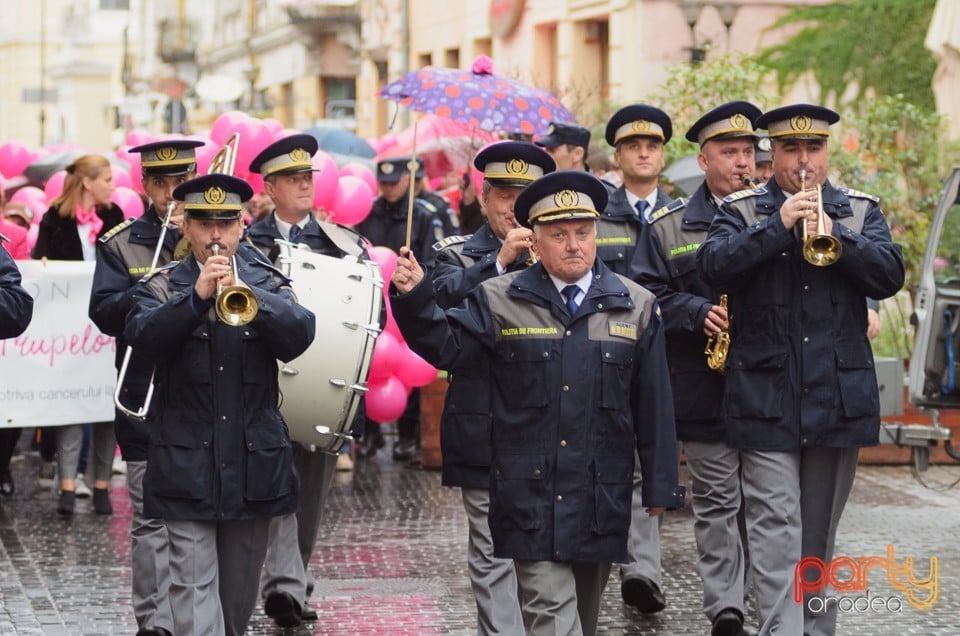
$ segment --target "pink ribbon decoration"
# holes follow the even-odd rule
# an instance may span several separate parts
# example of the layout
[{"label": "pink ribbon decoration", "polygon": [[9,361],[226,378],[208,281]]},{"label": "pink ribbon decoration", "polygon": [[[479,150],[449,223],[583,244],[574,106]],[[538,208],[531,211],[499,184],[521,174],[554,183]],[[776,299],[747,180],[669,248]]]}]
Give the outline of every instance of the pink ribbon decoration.
[{"label": "pink ribbon decoration", "polygon": [[90,224],[89,237],[89,243],[95,244],[99,233],[103,226],[103,221],[97,213],[96,205],[87,211],[77,205],[76,212],[76,218],[78,225]]}]

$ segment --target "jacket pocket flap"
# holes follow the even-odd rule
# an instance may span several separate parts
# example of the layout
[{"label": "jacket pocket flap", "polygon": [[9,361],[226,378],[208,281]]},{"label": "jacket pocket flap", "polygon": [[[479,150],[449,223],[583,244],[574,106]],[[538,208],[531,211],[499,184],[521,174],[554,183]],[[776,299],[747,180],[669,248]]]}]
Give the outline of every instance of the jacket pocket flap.
[{"label": "jacket pocket flap", "polygon": [[603,362],[620,365],[629,366],[633,364],[633,360],[634,346],[613,342],[601,342],[601,352]]},{"label": "jacket pocket flap", "polygon": [[737,369],[780,369],[784,367],[787,355],[786,351],[782,348],[777,348],[752,345],[748,343],[739,344],[730,350],[731,361],[730,366]]},{"label": "jacket pocket flap", "polygon": [[595,461],[595,479],[597,483],[606,483],[611,484],[632,482],[634,469],[634,462],[633,457],[597,457]]},{"label": "jacket pocket flap", "polygon": [[502,479],[518,479],[541,480],[545,469],[545,457],[542,455],[504,455],[497,458],[496,462],[495,477]]},{"label": "jacket pocket flap", "polygon": [[864,348],[850,345],[837,345],[836,354],[837,367],[841,369],[860,369],[871,368],[873,365],[872,353],[868,352]]}]

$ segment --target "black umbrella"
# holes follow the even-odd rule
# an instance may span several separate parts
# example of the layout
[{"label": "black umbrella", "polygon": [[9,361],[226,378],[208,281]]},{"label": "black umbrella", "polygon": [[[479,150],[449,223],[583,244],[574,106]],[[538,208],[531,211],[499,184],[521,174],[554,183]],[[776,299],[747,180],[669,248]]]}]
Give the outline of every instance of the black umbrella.
[{"label": "black umbrella", "polygon": [[[79,157],[90,153],[86,151],[69,151],[52,154],[41,158],[28,165],[22,175],[27,179],[28,184],[42,188],[52,175],[64,169]],[[129,171],[130,167],[128,163],[114,156],[104,155],[113,166]]]},{"label": "black umbrella", "polygon": [[303,131],[316,139],[320,148],[328,153],[369,159],[373,159],[376,155],[376,151],[364,140],[355,134],[343,129],[322,127],[316,126]]}]

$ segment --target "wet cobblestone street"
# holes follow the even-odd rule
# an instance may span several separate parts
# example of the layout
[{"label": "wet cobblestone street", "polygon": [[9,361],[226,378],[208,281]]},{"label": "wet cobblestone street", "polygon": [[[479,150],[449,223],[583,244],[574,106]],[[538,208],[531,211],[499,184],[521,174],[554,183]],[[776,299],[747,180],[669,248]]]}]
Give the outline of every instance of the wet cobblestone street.
[{"label": "wet cobblestone street", "polygon": [[[353,472],[337,472],[325,520],[311,567],[317,581],[311,604],[320,614],[319,621],[296,630],[280,630],[257,608],[250,626],[250,634],[467,634],[474,631],[474,608],[465,565],[466,524],[458,490],[440,487],[440,472],[406,467],[390,460],[389,445],[375,459],[358,461]],[[0,507],[0,634],[135,634],[136,626],[130,607],[129,540],[127,536],[130,513],[123,477],[114,477],[112,495],[115,512],[111,518],[93,514],[89,500],[79,500],[73,519],[57,516],[54,492],[36,487],[39,458],[25,451],[11,464],[18,491]],[[938,491],[924,488],[912,478],[907,466],[862,466],[839,532],[837,556],[885,556],[888,544],[894,546],[898,563],[911,556],[918,576],[928,576],[931,556],[939,560],[939,596],[932,610],[921,612],[910,605],[904,592],[895,590],[880,569],[871,570],[868,579],[871,597],[904,597],[902,612],[841,612],[838,634],[901,635],[957,635],[960,629],[960,489]],[[616,567],[606,592],[600,618],[600,634],[708,634],[710,628],[700,609],[700,582],[697,574],[690,508],[667,515],[663,525],[664,577],[668,608],[656,617],[645,617],[620,603]],[[944,485],[960,477],[960,467],[933,467],[924,477]]]}]

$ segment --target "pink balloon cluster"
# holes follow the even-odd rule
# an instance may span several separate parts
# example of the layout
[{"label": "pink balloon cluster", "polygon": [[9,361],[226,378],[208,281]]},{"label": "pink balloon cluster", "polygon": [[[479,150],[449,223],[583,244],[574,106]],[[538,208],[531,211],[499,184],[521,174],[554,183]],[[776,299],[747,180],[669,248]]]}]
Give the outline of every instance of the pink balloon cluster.
[{"label": "pink balloon cluster", "polygon": [[334,159],[324,151],[320,150],[313,157],[312,162],[316,170],[313,174],[314,184],[314,205],[316,209],[326,212],[330,220],[345,225],[356,225],[367,217],[372,207],[376,190],[376,182],[372,171],[360,164],[348,163],[339,170]]},{"label": "pink balloon cluster", "polygon": [[388,282],[396,266],[397,256],[391,249],[381,246],[367,248],[369,255],[380,267],[384,282],[384,300],[387,310],[387,324],[376,340],[368,377],[368,391],[366,395],[366,410],[369,418],[382,423],[396,420],[404,411],[409,393],[413,388],[428,385],[436,378],[437,370],[410,349],[404,340],[390,310],[387,292]]}]

